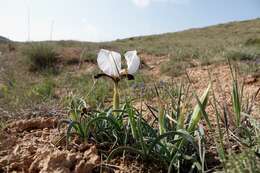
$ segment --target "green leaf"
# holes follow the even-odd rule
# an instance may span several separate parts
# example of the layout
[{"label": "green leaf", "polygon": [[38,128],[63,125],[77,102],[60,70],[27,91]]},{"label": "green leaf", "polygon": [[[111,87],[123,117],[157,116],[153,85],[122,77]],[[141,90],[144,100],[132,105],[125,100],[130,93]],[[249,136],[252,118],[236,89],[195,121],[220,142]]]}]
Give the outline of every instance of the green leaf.
[{"label": "green leaf", "polygon": [[74,128],[80,137],[84,138],[84,132],[82,128],[80,123],[73,121],[71,121],[68,127],[66,134],[66,138],[67,144],[68,144],[71,134],[72,129]]},{"label": "green leaf", "polygon": [[207,124],[212,131],[212,127],[208,117],[208,115],[205,110],[205,106],[203,105],[202,104],[199,99],[197,95],[195,95],[197,102],[199,106],[201,112],[207,123]]},{"label": "green leaf", "polygon": [[[194,131],[198,124],[201,118],[203,108],[202,110],[199,104],[197,104],[194,109],[192,114],[191,119],[189,123],[188,130],[190,132]],[[200,99],[201,106],[205,109],[208,99],[209,89],[210,91],[211,85],[212,84],[209,84],[207,89],[204,92]]]},{"label": "green leaf", "polygon": [[97,117],[92,119],[87,123],[85,131],[86,133],[86,137],[90,136],[89,135],[90,129],[91,126],[100,121],[104,121],[105,120],[109,122],[110,122],[110,123],[114,128],[116,130],[119,132],[121,131],[120,125],[111,117],[99,116],[101,117]]},{"label": "green leaf", "polygon": [[197,146],[195,142],[193,137],[185,130],[184,129],[180,129],[176,131],[170,131],[163,134],[157,137],[152,143],[149,148],[148,153],[151,153],[154,147],[163,139],[169,137],[173,138],[175,135],[179,135],[180,136],[184,139],[189,142],[196,148],[197,148]]}]

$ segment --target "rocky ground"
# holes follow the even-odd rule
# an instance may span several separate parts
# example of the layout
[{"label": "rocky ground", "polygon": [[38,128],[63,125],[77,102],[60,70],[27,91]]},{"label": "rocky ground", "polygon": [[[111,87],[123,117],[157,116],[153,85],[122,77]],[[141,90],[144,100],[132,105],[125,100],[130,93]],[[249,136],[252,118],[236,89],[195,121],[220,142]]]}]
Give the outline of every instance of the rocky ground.
[{"label": "rocky ground", "polygon": [[[72,144],[67,146],[63,133],[58,131],[57,124],[62,115],[55,115],[53,116],[48,116],[42,115],[35,118],[15,119],[9,121],[0,136],[0,172],[28,172],[32,173],[37,172],[44,173],[55,172],[53,173],[75,172],[79,173],[98,172],[102,167],[103,163],[97,148],[94,144],[84,144],[76,138],[74,139]],[[231,75],[229,67],[225,65],[218,64],[218,65],[203,66],[187,69],[187,73],[191,80],[192,88],[200,95],[208,85],[210,73],[213,84],[213,88],[216,92],[219,99],[223,100],[227,100],[227,103],[230,104]],[[154,172],[156,169],[145,166],[144,163],[135,160],[122,160],[121,158],[113,161],[113,164],[104,166],[104,170],[111,171],[106,168],[111,168],[116,172],[139,172],[144,172],[144,170]],[[143,69],[143,70],[152,75],[163,80],[177,82],[186,78],[185,76],[179,77],[173,79],[167,76],[160,76],[159,72],[159,67],[160,63],[166,61],[168,58],[162,57],[157,61],[153,60],[147,56],[144,56],[143,60],[148,67]],[[256,76],[243,76],[238,79],[245,82],[245,96],[251,98],[260,87],[260,79]],[[260,119],[260,93],[255,99],[255,103],[253,106],[253,114],[255,118]],[[208,111],[213,111],[209,106]],[[211,117],[212,121],[215,117]]]},{"label": "rocky ground", "polygon": [[60,134],[56,128],[58,120],[57,118],[46,118],[42,117],[40,118],[36,118],[25,120],[14,121],[8,124],[1,135],[0,152],[1,157],[0,162],[1,172],[39,172],[43,173],[52,172],[92,172],[96,166],[96,165],[100,163],[100,158],[97,153],[96,147],[90,144],[86,145],[80,144],[73,149],[68,150],[67,151],[63,140],[63,145],[59,141],[59,144],[54,141],[60,138]]},{"label": "rocky ground", "polygon": [[104,172],[118,172],[116,173],[125,172],[161,172],[151,165],[146,165],[140,161],[133,158],[131,159],[117,158],[113,160],[109,164],[103,163],[97,148],[94,144],[85,144],[76,137],[73,140],[67,147],[66,141],[62,132],[59,132],[57,128],[58,118],[42,117],[38,118],[34,118],[23,120],[15,120],[9,123],[3,131],[0,137],[0,172],[26,172],[33,173],[37,172],[42,173],[85,173],[100,172],[101,170]]}]

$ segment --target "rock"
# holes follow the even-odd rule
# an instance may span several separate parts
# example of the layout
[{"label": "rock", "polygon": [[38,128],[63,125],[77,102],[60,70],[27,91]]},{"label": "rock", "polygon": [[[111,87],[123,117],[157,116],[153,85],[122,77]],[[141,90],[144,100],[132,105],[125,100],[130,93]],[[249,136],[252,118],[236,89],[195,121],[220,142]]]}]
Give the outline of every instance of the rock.
[{"label": "rock", "polygon": [[36,158],[32,163],[29,169],[29,172],[32,173],[36,172],[43,173],[53,172],[54,173],[70,173],[70,167],[72,167],[72,166],[68,160],[66,159],[67,155],[67,153],[62,151],[56,151],[52,153],[48,152],[43,153],[37,157],[36,155]]},{"label": "rock", "polygon": [[256,82],[257,80],[256,76],[251,75],[247,75],[249,76],[246,76],[245,81],[244,79],[245,84],[252,84]]},{"label": "rock", "polygon": [[79,173],[91,173],[92,171],[95,167],[100,161],[98,154],[97,156],[97,151],[95,146],[93,146],[83,153],[76,152],[72,152],[65,150],[66,151],[61,151],[57,150],[53,152],[49,151],[46,151],[39,154],[35,155],[34,160],[31,165],[29,169],[29,172],[34,173],[34,172],[45,173],[51,172],[56,173],[68,173],[72,171],[72,172]]},{"label": "rock", "polygon": [[45,130],[49,128],[53,128],[57,126],[58,119],[49,118],[45,118],[41,117],[43,118],[37,118],[25,120],[19,120],[9,124],[8,125],[6,128],[7,129],[13,129],[17,131],[18,132],[29,131],[35,129],[45,129]]}]

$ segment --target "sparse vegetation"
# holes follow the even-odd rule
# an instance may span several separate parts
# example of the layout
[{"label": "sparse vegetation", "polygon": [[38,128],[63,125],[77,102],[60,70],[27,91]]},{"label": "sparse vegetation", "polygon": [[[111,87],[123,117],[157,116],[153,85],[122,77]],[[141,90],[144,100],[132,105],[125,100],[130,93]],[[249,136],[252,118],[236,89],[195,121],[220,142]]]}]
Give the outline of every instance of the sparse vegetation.
[{"label": "sparse vegetation", "polygon": [[[195,93],[191,94],[190,86],[178,85],[180,86],[173,86],[166,83],[159,83],[147,90],[141,89],[142,96],[136,95],[136,98],[127,97],[118,110],[111,107],[96,110],[88,108],[84,99],[74,97],[71,102],[69,119],[60,121],[59,128],[64,123],[68,125],[66,132],[67,146],[70,145],[72,134],[78,134],[84,144],[92,141],[97,145],[108,149],[111,152],[103,152],[103,156],[108,164],[113,157],[128,156],[138,156],[142,160],[147,161],[160,167],[163,171],[172,172],[181,172],[194,171],[203,172],[214,165],[207,165],[208,160],[205,155],[209,152],[205,147],[209,138],[205,133],[204,128],[207,128],[215,137],[215,144],[218,149],[218,156],[222,164],[217,166],[223,167],[226,172],[243,172],[246,170],[250,170],[254,172],[257,168],[259,147],[259,132],[260,128],[259,124],[251,115],[251,111],[245,108],[242,102],[243,98],[243,88],[238,87],[238,81],[236,77],[236,72],[230,64],[230,69],[233,77],[231,94],[233,108],[231,112],[227,112],[226,107],[227,103],[222,103],[223,107],[215,97],[214,90],[211,89],[211,85],[206,89],[200,99]],[[209,95],[213,96],[212,104],[215,111],[217,122],[216,132],[214,132],[206,109],[208,106]],[[143,92],[150,92],[155,93],[155,103],[151,105],[147,105]],[[139,103],[146,103],[138,109],[133,106],[133,102],[137,98]],[[239,158],[243,160],[240,165],[239,159],[232,160],[232,157],[236,157],[235,152],[240,153]],[[195,107],[192,107],[191,98],[193,94],[197,103]],[[202,118],[206,122],[207,127],[201,125]],[[150,114],[143,114],[145,108],[149,110]],[[250,150],[243,151],[241,144]],[[252,105],[255,99],[246,105]],[[224,117],[224,122],[221,122],[221,117]],[[253,96],[257,97],[259,91]],[[249,160],[256,157],[254,161]],[[238,165],[234,168],[232,164]],[[232,146],[237,146],[236,150]],[[224,127],[225,131],[221,128]],[[117,112],[117,114],[112,113]]]},{"label": "sparse vegetation", "polygon": [[31,43],[31,45],[25,51],[25,55],[30,65],[30,69],[34,71],[55,70],[53,71],[55,71],[57,67],[58,60],[58,56],[54,49],[50,44],[44,43]]},{"label": "sparse vegetation", "polygon": [[[89,110],[84,100],[79,98],[73,98],[70,107],[70,115],[68,120],[61,120],[59,127],[64,123],[68,124],[66,135],[68,145],[70,142],[70,138],[75,131],[78,134],[84,142],[94,141],[99,145],[105,145],[112,150],[110,154],[106,156],[108,160],[123,153],[139,155],[143,159],[147,161],[149,160],[156,164],[161,163],[161,169],[165,169],[169,172],[176,171],[184,171],[197,170],[201,171],[204,160],[199,159],[201,153],[198,152],[199,145],[195,141],[194,133],[198,128],[199,121],[203,116],[207,119],[207,114],[204,114],[210,87],[205,92],[192,112],[189,108],[184,109],[184,103],[188,104],[185,97],[188,93],[183,93],[184,89],[182,84],[176,93],[171,93],[165,83],[160,89],[156,87],[154,92],[158,93],[157,97],[158,107],[152,107],[151,105],[147,105],[149,109],[154,116],[151,122],[142,112],[142,110],[137,110],[132,104],[130,98],[123,103],[121,108],[117,110],[110,108],[102,110]],[[165,94],[169,96],[175,95],[172,99],[172,107],[166,107],[168,103],[163,103],[161,96]],[[203,129],[200,129],[199,136],[204,139]],[[187,120],[188,114],[192,114],[191,118]],[[112,112],[119,112],[116,115]]]},{"label": "sparse vegetation", "polygon": [[[213,171],[228,172],[255,172],[259,170],[260,140],[259,105],[259,65],[260,49],[259,45],[260,19],[250,21],[229,23],[200,29],[194,29],[181,32],[117,40],[112,42],[94,43],[67,41],[36,43],[14,43],[16,49],[10,52],[7,44],[1,44],[0,69],[0,111],[1,115],[0,124],[0,157],[5,153],[17,153],[9,156],[7,160],[0,159],[0,171],[22,169],[29,170],[32,156],[41,155],[36,148],[51,148],[48,157],[55,151],[61,152],[63,163],[72,163],[69,170],[76,169],[74,156],[78,157],[92,151],[86,149],[89,145],[97,147],[96,155],[100,156],[95,166],[95,170],[114,169],[122,170],[121,165],[138,162],[137,166],[151,166],[154,171],[160,170],[164,172],[209,172]],[[98,80],[94,79],[94,75],[98,74],[96,62],[97,53],[101,48],[110,49],[122,53],[126,50],[136,49],[143,63],[141,69],[135,76],[134,82],[122,79],[118,86],[120,101],[117,106],[112,107],[113,103],[113,81],[102,79]],[[38,124],[30,126],[26,121],[18,121],[17,117],[24,119],[24,112],[33,110],[33,116],[38,116],[36,109],[42,105],[63,110],[68,110],[68,117],[55,112],[53,116],[44,117],[39,121],[43,123],[47,118],[47,125],[38,129]],[[191,73],[183,75],[190,68],[212,64],[212,68],[203,68],[195,78],[190,77]],[[71,51],[71,56],[64,60],[56,53],[68,48],[72,48],[77,51]],[[244,79],[249,74],[255,77],[250,84],[243,83]],[[230,66],[231,72],[219,67],[227,67],[226,57],[230,60]],[[16,167],[9,163],[16,161],[12,156],[16,157],[20,165]],[[31,136],[38,137],[31,140],[37,141],[42,138],[41,142],[33,142],[29,146]],[[58,142],[48,141],[54,135],[58,138]],[[58,124],[59,133],[54,128],[57,120],[62,120]],[[16,144],[21,138],[26,141],[26,146],[22,143]],[[52,126],[48,126],[49,119],[55,120]],[[27,154],[25,158],[18,153],[23,151]],[[57,75],[53,75],[58,66],[60,71]],[[225,73],[220,80],[216,78],[221,73]],[[76,63],[65,63],[76,58]],[[202,73],[207,73],[209,77],[204,79]],[[8,144],[5,148],[2,142],[6,140]],[[214,68],[224,70],[216,73]],[[34,70],[41,73],[33,73],[29,70]],[[60,155],[55,152],[55,159]],[[16,125],[11,127],[10,121]],[[80,163],[89,159],[84,158]],[[13,138],[18,140],[12,143]],[[151,61],[155,62],[149,67]]]},{"label": "sparse vegetation", "polygon": [[43,81],[43,82],[32,87],[31,92],[30,98],[31,97],[35,96],[40,98],[43,101],[45,101],[49,99],[53,99],[51,98],[54,97],[54,91],[55,83],[53,81],[49,80],[47,80]]}]

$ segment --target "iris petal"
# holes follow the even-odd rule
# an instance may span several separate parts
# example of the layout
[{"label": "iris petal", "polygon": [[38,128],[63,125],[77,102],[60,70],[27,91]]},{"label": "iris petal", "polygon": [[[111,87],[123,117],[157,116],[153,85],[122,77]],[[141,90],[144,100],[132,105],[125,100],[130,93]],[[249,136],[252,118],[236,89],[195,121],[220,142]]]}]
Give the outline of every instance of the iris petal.
[{"label": "iris petal", "polygon": [[119,77],[119,73],[121,70],[121,56],[120,54],[116,52],[103,49],[102,48],[98,54],[97,62],[100,69],[106,74],[113,77]]},{"label": "iris petal", "polygon": [[140,59],[137,55],[137,51],[135,50],[133,51],[129,51],[125,53],[125,56],[128,68],[127,69],[129,74],[133,74],[134,73],[138,70],[140,63]]}]

